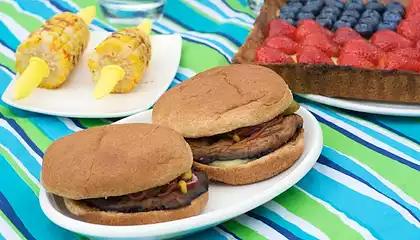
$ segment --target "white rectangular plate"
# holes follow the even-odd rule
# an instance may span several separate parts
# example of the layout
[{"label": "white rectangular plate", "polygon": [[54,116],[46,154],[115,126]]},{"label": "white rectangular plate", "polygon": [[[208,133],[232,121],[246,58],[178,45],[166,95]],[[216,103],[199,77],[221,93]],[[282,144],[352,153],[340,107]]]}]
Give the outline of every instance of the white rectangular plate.
[{"label": "white rectangular plate", "polygon": [[67,80],[60,88],[54,90],[38,88],[27,98],[20,100],[13,99],[13,92],[15,80],[12,81],[2,96],[2,100],[9,105],[24,110],[51,115],[82,118],[104,118],[125,117],[149,109],[168,88],[176,74],[179,64],[181,55],[182,39],[179,34],[167,35],[151,35],[152,55],[150,65],[141,81],[130,93],[122,94],[110,94],[100,100],[96,100],[93,95],[95,85],[91,78],[91,74],[87,66],[88,57],[91,51],[103,40],[111,34],[109,32],[99,31],[92,31],[88,47],[81,59],[81,60]]},{"label": "white rectangular plate", "polygon": [[[316,162],[320,154],[323,143],[322,133],[318,122],[310,112],[302,107],[297,113],[304,118],[305,140],[304,152],[294,165],[287,170],[276,176],[264,181],[252,184],[240,186],[233,186],[222,184],[210,183],[209,190],[209,201],[207,206],[203,213],[197,216],[174,221],[156,224],[133,226],[109,226],[86,223],[71,215],[65,207],[61,198],[45,192],[41,187],[40,196],[40,204],[42,209],[48,218],[56,224],[66,229],[91,237],[105,239],[163,239],[181,236],[209,228],[253,209],[265,203],[291,187],[298,181],[306,175]],[[119,121],[117,124],[132,123],[150,123],[151,119],[152,111],[146,111]]]}]

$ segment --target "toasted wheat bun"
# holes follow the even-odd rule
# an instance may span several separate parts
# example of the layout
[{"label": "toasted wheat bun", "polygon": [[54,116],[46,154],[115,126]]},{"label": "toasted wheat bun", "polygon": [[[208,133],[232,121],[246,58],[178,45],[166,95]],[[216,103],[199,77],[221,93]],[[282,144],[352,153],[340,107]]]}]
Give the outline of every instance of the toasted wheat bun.
[{"label": "toasted wheat bun", "polygon": [[153,110],[152,123],[169,127],[179,132],[186,138],[193,138],[204,137],[229,132],[238,128],[256,125],[270,120],[282,113],[291,103],[293,99],[292,93],[282,78],[272,70],[261,66],[246,64],[231,65],[216,67],[198,74],[184,82],[164,93],[156,103]]},{"label": "toasted wheat bun", "polygon": [[46,191],[68,199],[83,199],[119,196],[141,191],[166,184],[191,169],[193,160],[192,152],[188,144],[180,134],[167,127],[150,124],[122,124],[96,127],[81,131],[62,138],[56,141],[49,147],[44,155],[41,177],[41,182]]},{"label": "toasted wheat bun", "polygon": [[196,162],[193,165],[197,167],[208,174],[209,179],[220,182],[232,185],[241,185],[253,183],[268,179],[286,170],[295,163],[304,151],[304,129],[300,129],[295,139],[289,142],[273,152],[251,162],[233,167],[227,168],[214,167]]},{"label": "toasted wheat bun", "polygon": [[118,225],[122,226],[127,225],[136,225],[151,224],[176,220],[190,217],[198,215],[203,211],[207,204],[208,200],[208,191],[197,198],[193,200],[191,204],[185,207],[173,210],[164,210],[143,212],[131,213],[124,213],[104,211],[94,208],[92,208],[81,202],[65,198],[64,201],[66,207],[72,214],[87,222],[105,225]]}]

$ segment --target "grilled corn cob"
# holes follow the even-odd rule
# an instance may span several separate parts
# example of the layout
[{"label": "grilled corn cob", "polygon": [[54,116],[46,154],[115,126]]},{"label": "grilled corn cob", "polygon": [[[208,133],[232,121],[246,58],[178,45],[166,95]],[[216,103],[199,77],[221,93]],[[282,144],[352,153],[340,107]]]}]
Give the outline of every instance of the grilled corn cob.
[{"label": "grilled corn cob", "polygon": [[92,80],[97,83],[94,92],[95,98],[99,99],[110,93],[125,93],[130,92],[141,79],[150,62],[151,56],[151,46],[149,36],[152,24],[150,20],[146,19],[136,28],[127,28],[121,29],[115,32],[98,45],[88,61],[88,66],[92,74]]},{"label": "grilled corn cob", "polygon": [[95,7],[88,7],[79,12],[77,15],[69,12],[60,13],[45,22],[46,23],[37,30],[29,35],[27,39],[18,46],[16,53],[16,68],[20,76],[16,83],[15,92],[15,98],[19,99],[27,97],[36,87],[52,89],[57,88],[64,82],[79,60],[86,48],[90,37],[88,26],[94,17],[96,11]]}]

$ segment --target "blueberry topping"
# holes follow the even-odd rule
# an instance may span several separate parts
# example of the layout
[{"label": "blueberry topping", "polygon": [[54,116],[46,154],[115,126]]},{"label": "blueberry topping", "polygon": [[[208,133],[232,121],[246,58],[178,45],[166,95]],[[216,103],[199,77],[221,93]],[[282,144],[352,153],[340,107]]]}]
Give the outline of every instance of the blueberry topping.
[{"label": "blueberry topping", "polygon": [[287,21],[289,24],[290,24],[294,26],[298,25],[297,24],[296,21],[292,18],[287,18],[283,20]]},{"label": "blueberry topping", "polygon": [[340,10],[344,8],[344,4],[339,1],[335,0],[326,0],[325,3],[326,6],[336,7],[340,9]]},{"label": "blueberry topping", "polygon": [[284,12],[286,13],[281,13],[280,16],[281,19],[287,19],[289,18],[294,19],[296,15],[295,13],[291,12]]},{"label": "blueberry topping", "polygon": [[322,13],[329,12],[333,13],[338,16],[339,14],[340,16],[341,10],[339,8],[330,6],[327,6],[323,8],[321,12]]},{"label": "blueberry topping", "polygon": [[396,2],[391,2],[387,4],[386,9],[389,10],[393,10],[399,12],[401,16],[404,16],[405,12],[404,7],[400,4],[402,3]]},{"label": "blueberry topping", "polygon": [[383,13],[383,21],[388,21],[399,22],[401,19],[402,18],[398,11],[392,10],[388,10]]},{"label": "blueberry topping", "polygon": [[342,21],[343,20],[339,20],[335,22],[333,28],[335,32],[338,28],[345,27],[350,27],[352,26],[351,23]]},{"label": "blueberry topping", "polygon": [[326,18],[330,19],[335,22],[337,20],[338,16],[339,15],[332,13],[334,12],[323,12],[317,17],[322,18]]},{"label": "blueberry topping", "polygon": [[375,26],[370,25],[365,23],[358,23],[354,28],[354,30],[363,36],[363,37],[368,38],[372,35],[375,30]]},{"label": "blueberry topping", "polygon": [[320,5],[317,3],[316,2],[314,3],[309,2],[309,3],[302,7],[301,11],[304,12],[309,12],[315,14],[313,15],[318,15],[320,12],[322,8],[322,5]]},{"label": "blueberry topping", "polygon": [[344,12],[343,10],[342,16],[350,16],[354,17],[358,19],[360,17],[360,13],[358,11],[354,10],[345,10]]},{"label": "blueberry topping", "polygon": [[359,18],[359,23],[363,23],[374,26],[376,27],[379,23],[379,19],[371,17],[364,17],[360,19]]},{"label": "blueberry topping", "polygon": [[319,24],[325,28],[330,29],[332,28],[333,24],[333,20],[329,18],[319,18],[319,16],[316,20]]},{"label": "blueberry topping", "polygon": [[350,1],[345,5],[345,10],[355,10],[359,12],[362,12],[363,11],[365,7],[362,2]]},{"label": "blueberry topping", "polygon": [[361,16],[362,18],[365,17],[371,17],[375,18],[379,20],[381,18],[381,14],[378,11],[370,9],[366,9],[362,14]]},{"label": "blueberry topping", "polygon": [[309,19],[315,19],[315,17],[313,13],[307,12],[301,12],[297,14],[297,18],[298,20]]},{"label": "blueberry topping", "polygon": [[280,9],[280,13],[284,13],[291,12],[297,14],[300,10],[302,8],[290,6],[287,5],[285,6]]},{"label": "blueberry topping", "polygon": [[382,30],[390,30],[395,31],[397,27],[397,23],[396,22],[388,21],[384,21],[380,23],[377,29],[377,31]]},{"label": "blueberry topping", "polygon": [[384,5],[381,3],[375,0],[373,0],[369,1],[366,5],[366,9],[374,10],[380,13],[384,11],[385,9]]},{"label": "blueberry topping", "polygon": [[350,23],[352,27],[353,26],[357,23],[357,21],[358,19],[352,16],[341,16],[340,20],[346,22]]}]

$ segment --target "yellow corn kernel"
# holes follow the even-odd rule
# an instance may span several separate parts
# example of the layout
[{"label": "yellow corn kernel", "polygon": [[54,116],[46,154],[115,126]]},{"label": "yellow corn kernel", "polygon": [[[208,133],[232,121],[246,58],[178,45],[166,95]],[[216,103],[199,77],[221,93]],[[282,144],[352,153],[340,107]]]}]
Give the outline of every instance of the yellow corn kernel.
[{"label": "yellow corn kernel", "polygon": [[233,140],[236,142],[240,142],[241,139],[240,139],[239,135],[235,134],[233,136]]},{"label": "yellow corn kernel", "polygon": [[186,194],[188,192],[187,187],[187,185],[185,181],[184,180],[180,180],[178,183],[178,187],[179,186],[182,193]]}]

